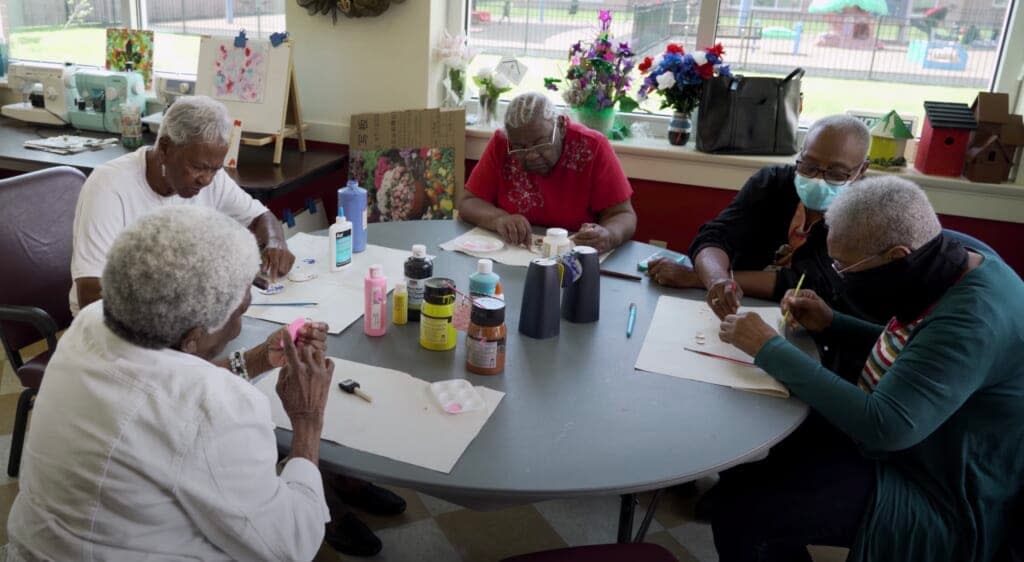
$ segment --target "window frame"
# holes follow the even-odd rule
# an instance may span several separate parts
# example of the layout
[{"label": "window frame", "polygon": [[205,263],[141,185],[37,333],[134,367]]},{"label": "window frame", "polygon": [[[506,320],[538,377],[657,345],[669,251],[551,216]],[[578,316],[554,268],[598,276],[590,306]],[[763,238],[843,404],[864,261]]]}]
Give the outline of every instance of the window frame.
[{"label": "window frame", "polygon": [[[1024,111],[1024,52],[1024,0],[1004,0],[1008,5],[1002,40],[999,50],[997,66],[988,86],[987,90],[1009,93],[1011,110]],[[712,45],[717,32],[718,19],[721,3],[729,0],[702,0],[698,17],[696,41],[698,45]],[[457,29],[468,33],[469,25],[469,0],[446,0],[448,5],[448,29]],[[142,2],[146,0],[136,0]]]}]

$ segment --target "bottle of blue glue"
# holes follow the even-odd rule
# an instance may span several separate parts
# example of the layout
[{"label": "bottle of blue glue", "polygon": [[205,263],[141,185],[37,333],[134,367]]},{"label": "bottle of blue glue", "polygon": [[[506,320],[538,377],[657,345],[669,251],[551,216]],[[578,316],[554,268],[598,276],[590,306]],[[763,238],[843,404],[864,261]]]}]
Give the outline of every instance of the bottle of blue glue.
[{"label": "bottle of blue glue", "polygon": [[344,188],[338,190],[338,206],[344,209],[344,214],[353,223],[352,236],[352,252],[357,253],[364,251],[367,243],[367,223],[368,219],[367,212],[368,199],[367,190],[359,186],[357,180],[349,180]]},{"label": "bottle of blue glue", "polygon": [[493,272],[493,262],[489,259],[479,259],[477,265],[477,272],[470,275],[469,288],[470,296],[474,297],[481,296],[495,296],[498,292],[498,286],[500,282],[500,276]]}]

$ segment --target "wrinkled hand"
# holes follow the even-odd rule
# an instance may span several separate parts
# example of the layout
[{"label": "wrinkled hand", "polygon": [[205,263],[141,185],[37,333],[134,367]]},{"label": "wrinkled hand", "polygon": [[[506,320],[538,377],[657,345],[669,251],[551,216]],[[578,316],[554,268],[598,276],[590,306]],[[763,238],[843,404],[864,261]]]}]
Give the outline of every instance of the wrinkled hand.
[{"label": "wrinkled hand", "polygon": [[495,222],[495,230],[503,239],[507,243],[515,245],[525,245],[529,246],[531,239],[531,226],[529,222],[523,215],[515,214],[516,215],[509,214],[498,218]]},{"label": "wrinkled hand", "polygon": [[[308,346],[312,346],[321,353],[326,353],[326,338],[328,331],[328,325],[323,322],[307,321],[299,331],[296,346],[299,351]],[[267,361],[273,367],[283,367],[286,363],[286,357],[284,345],[284,340],[290,337],[287,327],[272,332],[265,342],[267,353]]]},{"label": "wrinkled hand", "polygon": [[765,343],[773,337],[779,334],[756,313],[751,312],[740,314],[731,314],[726,316],[720,326],[719,336],[722,341],[733,345],[751,356],[756,356]]},{"label": "wrinkled hand", "polygon": [[719,318],[724,320],[726,316],[736,313],[739,309],[743,295],[743,291],[740,287],[734,280],[726,278],[715,281],[710,287],[708,287],[706,298],[708,305]]},{"label": "wrinkled hand", "polygon": [[572,237],[575,244],[580,245],[593,247],[600,253],[607,252],[613,248],[612,233],[602,225],[593,223],[584,223],[579,231]]},{"label": "wrinkled hand", "polygon": [[661,285],[670,287],[687,288],[695,288],[702,287],[699,277],[693,269],[678,263],[671,259],[663,257],[648,261],[647,274],[652,280]]},{"label": "wrinkled hand", "polygon": [[306,345],[299,351],[289,339],[285,338],[285,347],[286,364],[280,371],[276,389],[284,410],[292,422],[303,420],[321,422],[332,380],[334,363],[313,345]]},{"label": "wrinkled hand", "polygon": [[823,299],[810,289],[803,289],[796,294],[792,289],[787,291],[781,302],[781,309],[784,315],[789,312],[789,328],[795,328],[802,325],[807,331],[814,333],[820,332],[830,326],[833,320],[833,311]]},{"label": "wrinkled hand", "polygon": [[267,244],[262,253],[262,257],[261,272],[265,273],[269,278],[273,281],[280,277],[287,275],[292,268],[295,261],[295,257],[287,248],[283,242],[280,246]]}]

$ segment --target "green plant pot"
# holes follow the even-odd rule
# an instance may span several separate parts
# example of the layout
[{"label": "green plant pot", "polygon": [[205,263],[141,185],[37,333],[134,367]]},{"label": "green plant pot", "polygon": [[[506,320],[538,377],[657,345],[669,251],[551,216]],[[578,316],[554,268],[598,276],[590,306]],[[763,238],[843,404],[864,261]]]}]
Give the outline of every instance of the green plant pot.
[{"label": "green plant pot", "polygon": [[614,106],[596,110],[584,107],[574,107],[573,111],[576,121],[596,131],[607,134],[613,125],[616,112]]}]

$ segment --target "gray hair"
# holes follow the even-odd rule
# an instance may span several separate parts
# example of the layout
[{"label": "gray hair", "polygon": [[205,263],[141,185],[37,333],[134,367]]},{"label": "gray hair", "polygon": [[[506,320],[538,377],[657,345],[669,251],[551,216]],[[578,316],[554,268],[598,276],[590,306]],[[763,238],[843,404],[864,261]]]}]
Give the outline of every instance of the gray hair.
[{"label": "gray hair", "polygon": [[888,175],[865,179],[842,191],[831,204],[825,216],[826,223],[833,234],[841,236],[866,255],[879,253],[896,246],[905,246],[912,250],[917,249],[941,233],[941,226],[934,210],[922,189],[910,180]]},{"label": "gray hair", "polygon": [[222,328],[242,302],[259,268],[260,256],[254,236],[231,218],[214,210],[194,205],[174,205],[143,217],[121,233],[112,246],[102,276],[102,297],[106,325],[119,336],[139,346],[156,349],[176,346],[190,329],[199,327],[211,332]]},{"label": "gray hair", "polygon": [[165,140],[175,145],[180,146],[195,142],[201,142],[217,144],[227,144],[232,126],[229,114],[225,106],[219,102],[207,96],[183,96],[176,99],[166,111],[161,122],[157,139],[158,146]]},{"label": "gray hair", "polygon": [[866,159],[870,147],[871,139],[870,131],[863,121],[852,116],[843,114],[822,117],[813,123],[806,134],[805,139],[810,138],[824,130],[834,131],[855,141],[859,151],[861,151],[860,160]]},{"label": "gray hair", "polygon": [[560,115],[560,111],[550,99],[542,93],[534,92],[527,92],[516,96],[509,104],[504,115],[504,124],[506,128],[519,128],[535,122],[539,120],[552,121]]}]

